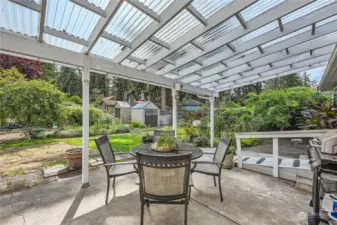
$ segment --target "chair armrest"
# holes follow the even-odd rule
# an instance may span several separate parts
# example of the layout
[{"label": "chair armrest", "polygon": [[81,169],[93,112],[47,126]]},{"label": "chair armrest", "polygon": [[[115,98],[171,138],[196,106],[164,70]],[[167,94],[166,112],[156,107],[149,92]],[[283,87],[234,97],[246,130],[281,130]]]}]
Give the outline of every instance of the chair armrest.
[{"label": "chair armrest", "polygon": [[119,165],[133,165],[131,164],[135,165],[137,163],[133,162],[115,162],[117,163],[112,163],[104,164],[104,166],[108,166]]},{"label": "chair armrest", "polygon": [[218,163],[210,161],[199,161],[193,162],[192,160],[192,163],[198,164],[196,163],[206,164],[210,164],[221,165],[225,165],[222,163]]}]

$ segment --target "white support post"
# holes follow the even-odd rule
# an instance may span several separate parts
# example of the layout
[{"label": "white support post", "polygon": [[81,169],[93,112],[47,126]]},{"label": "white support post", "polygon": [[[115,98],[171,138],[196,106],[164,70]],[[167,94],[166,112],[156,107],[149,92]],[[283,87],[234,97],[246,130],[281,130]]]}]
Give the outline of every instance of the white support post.
[{"label": "white support post", "polygon": [[236,138],[237,153],[237,157],[238,167],[241,168],[242,168],[242,157],[241,146],[241,142],[240,138]]},{"label": "white support post", "polygon": [[176,131],[175,132],[175,136],[177,136],[177,99],[176,95],[177,97],[177,92],[175,88],[172,88],[172,130]]},{"label": "white support post", "polygon": [[273,138],[273,175],[274,177],[278,177],[279,176],[278,157],[278,138]]},{"label": "white support post", "polygon": [[214,101],[214,97],[212,97],[214,96],[210,97],[209,102],[210,100],[210,133],[211,139],[210,143],[211,147],[214,147],[214,112],[215,110],[214,103],[215,105]]},{"label": "white support post", "polygon": [[89,95],[90,71],[89,59],[88,56],[84,56],[83,63],[84,65],[82,75],[82,95],[83,101],[82,116],[82,188],[87,187],[89,184],[89,108],[90,104]]}]

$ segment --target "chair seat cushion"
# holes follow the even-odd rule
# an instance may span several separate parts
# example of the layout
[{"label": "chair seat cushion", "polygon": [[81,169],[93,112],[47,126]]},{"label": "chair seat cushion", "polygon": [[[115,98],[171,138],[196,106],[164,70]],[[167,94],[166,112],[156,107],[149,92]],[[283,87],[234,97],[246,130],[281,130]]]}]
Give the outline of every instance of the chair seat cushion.
[{"label": "chair seat cushion", "polygon": [[122,164],[118,165],[115,165],[110,168],[109,173],[112,176],[116,176],[128,174],[133,172],[137,172],[136,171],[134,167],[134,164]]},{"label": "chair seat cushion", "polygon": [[219,174],[219,167],[217,165],[209,163],[197,163],[195,169],[194,167],[193,172],[198,172],[212,174]]}]

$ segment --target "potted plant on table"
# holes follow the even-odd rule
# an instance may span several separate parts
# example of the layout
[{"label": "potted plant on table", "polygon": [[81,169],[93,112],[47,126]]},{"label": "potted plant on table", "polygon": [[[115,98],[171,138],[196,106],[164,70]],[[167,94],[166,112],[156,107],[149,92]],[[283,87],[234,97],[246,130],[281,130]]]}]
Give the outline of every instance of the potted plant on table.
[{"label": "potted plant on table", "polygon": [[233,161],[234,157],[236,154],[236,147],[234,146],[230,146],[227,153],[226,154],[225,159],[223,163],[223,168],[228,169],[232,169],[233,165]]},{"label": "potted plant on table", "polygon": [[177,150],[177,141],[175,137],[173,136],[168,135],[165,135],[158,137],[157,142],[152,145],[152,148],[157,151],[163,152],[167,152],[175,150]]}]

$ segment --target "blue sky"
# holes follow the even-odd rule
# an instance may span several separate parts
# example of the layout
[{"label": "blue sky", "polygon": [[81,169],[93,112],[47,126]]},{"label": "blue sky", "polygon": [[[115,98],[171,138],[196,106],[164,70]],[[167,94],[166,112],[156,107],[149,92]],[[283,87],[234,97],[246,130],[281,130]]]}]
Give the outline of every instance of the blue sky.
[{"label": "blue sky", "polygon": [[314,79],[317,83],[318,85],[324,73],[326,67],[319,67],[321,68],[317,68],[310,70],[306,71],[307,74],[310,74],[310,77],[313,82]]}]

